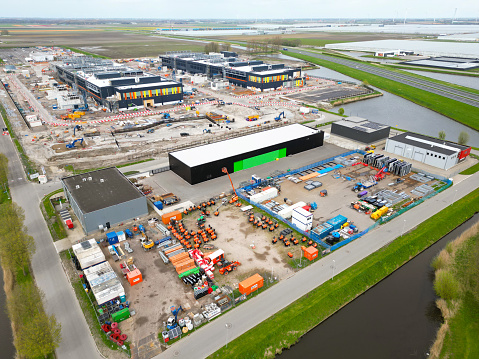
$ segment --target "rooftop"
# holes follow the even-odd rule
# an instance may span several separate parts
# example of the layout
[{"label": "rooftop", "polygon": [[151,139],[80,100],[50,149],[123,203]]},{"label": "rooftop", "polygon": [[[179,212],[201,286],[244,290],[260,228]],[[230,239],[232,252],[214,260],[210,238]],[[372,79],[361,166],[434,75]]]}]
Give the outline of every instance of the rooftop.
[{"label": "rooftop", "polygon": [[193,167],[238,155],[292,140],[312,135],[320,131],[298,124],[291,125],[282,127],[227,140],[206,145],[169,153],[173,156],[188,166]]},{"label": "rooftop", "polygon": [[71,194],[79,207],[84,214],[89,213],[115,205],[139,198],[144,197],[142,193],[115,167],[111,167],[73,176],[62,178],[62,182]]},{"label": "rooftop", "polygon": [[119,90],[138,89],[144,88],[159,87],[163,87],[169,85],[179,85],[179,83],[170,81],[164,81],[160,82],[152,83],[139,84],[135,84],[123,86],[115,86],[115,89]]},{"label": "rooftop", "polygon": [[446,141],[437,139],[431,137],[410,132],[406,132],[396,136],[389,139],[393,140],[428,150],[433,151],[449,156],[467,149],[469,147]]},{"label": "rooftop", "polygon": [[381,123],[372,122],[366,119],[354,116],[350,116],[352,117],[344,118],[341,120],[333,123],[336,125],[339,125],[351,128],[362,132],[371,133],[391,126],[380,124]]}]

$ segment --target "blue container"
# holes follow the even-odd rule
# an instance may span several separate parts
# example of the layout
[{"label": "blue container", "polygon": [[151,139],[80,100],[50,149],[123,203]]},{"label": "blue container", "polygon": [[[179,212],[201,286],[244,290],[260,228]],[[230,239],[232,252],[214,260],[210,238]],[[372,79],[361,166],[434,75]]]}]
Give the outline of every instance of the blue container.
[{"label": "blue container", "polygon": [[323,223],[323,224],[314,228],[311,232],[311,236],[313,240],[319,240],[325,238],[333,229],[333,228],[330,224],[326,223]]},{"label": "blue container", "polygon": [[107,238],[108,241],[110,245],[111,245],[115,244],[119,242],[118,240],[118,236],[117,236],[116,232],[110,232],[106,234]]},{"label": "blue container", "polygon": [[141,231],[139,232],[145,233],[146,231],[144,226],[140,224],[138,227],[138,229]]},{"label": "blue container", "polygon": [[161,210],[163,209],[163,203],[161,201],[157,201],[155,202],[154,203],[155,207]]},{"label": "blue container", "polygon": [[347,222],[347,218],[341,215],[339,215],[327,221],[326,223],[330,224],[333,228],[334,230],[339,229],[340,229],[343,224]]}]

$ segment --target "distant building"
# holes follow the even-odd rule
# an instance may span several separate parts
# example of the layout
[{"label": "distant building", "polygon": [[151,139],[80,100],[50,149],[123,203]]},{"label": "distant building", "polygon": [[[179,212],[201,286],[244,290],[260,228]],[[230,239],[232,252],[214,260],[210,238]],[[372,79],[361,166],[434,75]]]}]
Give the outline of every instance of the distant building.
[{"label": "distant building", "polygon": [[4,72],[8,73],[12,73],[16,71],[16,67],[13,65],[5,65],[4,70],[3,68]]},{"label": "distant building", "polygon": [[78,175],[62,178],[61,182],[66,196],[86,235],[101,228],[109,228],[114,225],[134,218],[143,216],[148,213],[147,202],[146,197],[115,167],[93,171]]},{"label": "distant building", "polygon": [[208,78],[222,78],[229,81],[233,85],[262,91],[273,90],[282,87],[300,87],[305,85],[306,81],[302,74],[301,69],[288,67],[283,64],[266,64],[261,61],[238,61],[236,53],[224,51],[219,54],[210,54],[187,52],[174,52],[159,56],[163,65],[170,69],[182,71],[192,74],[206,74]]},{"label": "distant building", "polygon": [[107,60],[83,56],[66,60],[61,64],[55,65],[55,72],[58,80],[76,88],[86,96],[90,97],[99,105],[113,111],[131,108],[144,108],[177,103],[183,100],[183,87],[181,83],[135,69]]},{"label": "distant building", "polygon": [[390,130],[390,126],[385,125],[374,122],[355,116],[351,116],[336,122],[333,122],[331,126],[331,134],[333,134],[348,138],[363,143],[372,143],[389,137]]},{"label": "distant building", "polygon": [[386,141],[385,151],[442,169],[447,170],[465,159],[470,153],[471,147],[465,146],[450,142],[410,132],[406,132],[391,138]]},{"label": "distant building", "polygon": [[55,57],[54,55],[48,52],[31,52],[29,55],[28,59],[30,59],[34,62],[42,62],[53,61]]}]

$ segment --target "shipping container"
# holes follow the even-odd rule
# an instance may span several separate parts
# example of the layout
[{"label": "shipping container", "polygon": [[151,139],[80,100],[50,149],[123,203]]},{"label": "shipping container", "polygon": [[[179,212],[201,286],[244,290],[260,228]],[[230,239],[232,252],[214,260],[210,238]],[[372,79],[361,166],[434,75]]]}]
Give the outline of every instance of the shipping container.
[{"label": "shipping container", "polygon": [[333,226],[328,223],[323,223],[323,224],[316,227],[311,231],[311,236],[313,240],[320,240],[324,238],[333,230]]},{"label": "shipping container", "polygon": [[119,242],[118,240],[118,236],[117,236],[116,232],[110,232],[106,233],[106,234],[109,245],[111,245],[115,244]]},{"label": "shipping container", "polygon": [[244,294],[248,295],[257,290],[263,286],[264,281],[263,277],[258,274],[254,274],[254,275],[250,277],[239,283],[239,293]]},{"label": "shipping container", "polygon": [[130,312],[129,308],[125,308],[121,310],[112,314],[112,318],[113,322],[117,322],[117,323],[129,318],[130,316]]},{"label": "shipping container", "polygon": [[302,247],[304,257],[311,261],[317,258],[319,253],[318,249],[311,246],[309,247]]},{"label": "shipping container", "polygon": [[326,223],[330,224],[333,228],[334,230],[339,229],[341,228],[342,224],[346,223],[347,222],[347,218],[341,215],[339,215],[327,221]]},{"label": "shipping container", "polygon": [[128,273],[127,274],[127,279],[131,286],[133,286],[142,282],[143,281],[142,276],[142,275],[139,269],[136,269]]},{"label": "shipping container", "polygon": [[182,219],[182,215],[181,212],[177,211],[172,211],[174,212],[167,213],[162,215],[162,220],[164,224],[169,224],[171,219],[180,220]]}]

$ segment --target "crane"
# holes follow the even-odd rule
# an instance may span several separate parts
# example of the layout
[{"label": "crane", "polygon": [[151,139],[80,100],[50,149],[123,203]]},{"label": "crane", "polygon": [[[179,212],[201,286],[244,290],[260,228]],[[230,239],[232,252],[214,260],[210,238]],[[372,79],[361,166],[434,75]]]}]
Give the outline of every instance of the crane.
[{"label": "crane", "polygon": [[284,111],[282,112],[276,117],[275,116],[275,121],[277,121],[281,120],[282,117],[285,118],[285,113]]},{"label": "crane", "polygon": [[385,174],[386,170],[386,166],[385,166],[374,176],[374,180],[377,181],[378,181],[384,178],[386,173]]},{"label": "crane", "polygon": [[232,181],[228,171],[226,167],[223,167],[222,170],[223,173],[227,174],[230,181],[231,185],[233,189],[234,196],[232,197],[231,202],[232,203],[238,200],[238,197]]}]

